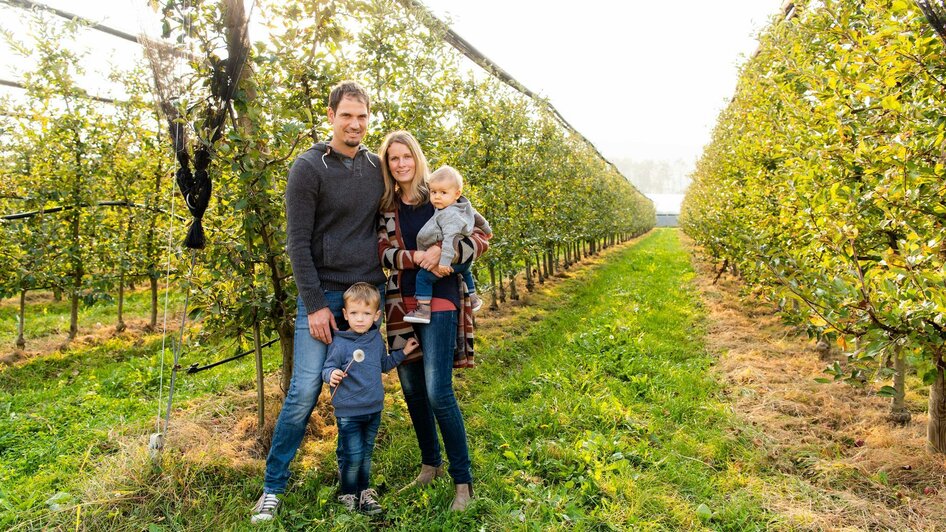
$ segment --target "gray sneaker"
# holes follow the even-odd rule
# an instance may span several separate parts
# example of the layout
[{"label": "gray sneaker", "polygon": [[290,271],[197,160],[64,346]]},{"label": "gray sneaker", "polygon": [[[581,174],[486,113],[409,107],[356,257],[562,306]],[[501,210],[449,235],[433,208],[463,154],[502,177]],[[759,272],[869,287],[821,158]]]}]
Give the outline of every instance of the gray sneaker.
[{"label": "gray sneaker", "polygon": [[338,500],[341,505],[344,506],[347,511],[352,512],[359,510],[359,503],[358,496],[354,494],[345,494],[338,497]]},{"label": "gray sneaker", "polygon": [[376,499],[378,496],[375,490],[370,488],[362,491],[359,498],[360,510],[363,513],[369,515],[374,515],[382,512],[382,508],[379,504]]},{"label": "gray sneaker", "polygon": [[477,293],[473,293],[469,295],[471,303],[471,309],[473,312],[477,312],[481,309],[483,305],[483,300]]},{"label": "gray sneaker", "polygon": [[276,494],[268,493],[264,492],[259,499],[253,509],[253,514],[251,518],[251,523],[255,524],[260,522],[269,521],[273,519],[280,504],[280,500]]},{"label": "gray sneaker", "polygon": [[429,324],[431,319],[431,305],[428,303],[418,303],[416,309],[408,313],[404,316],[403,321],[410,323]]}]

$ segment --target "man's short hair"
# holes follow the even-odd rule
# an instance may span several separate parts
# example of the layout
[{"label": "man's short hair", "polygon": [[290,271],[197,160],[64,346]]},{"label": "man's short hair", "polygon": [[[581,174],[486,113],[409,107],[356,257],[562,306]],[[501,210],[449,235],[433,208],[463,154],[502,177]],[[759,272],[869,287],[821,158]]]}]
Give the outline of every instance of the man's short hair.
[{"label": "man's short hair", "polygon": [[366,91],[357,82],[350,80],[346,80],[340,82],[332,88],[329,98],[329,106],[333,111],[337,111],[338,106],[343,99],[347,97],[363,101],[370,112],[370,100]]},{"label": "man's short hair", "polygon": [[462,191],[463,187],[463,179],[459,171],[452,167],[447,165],[443,165],[429,175],[426,180],[428,184],[437,182],[446,181],[452,182],[456,185],[457,189]]},{"label": "man's short hair", "polygon": [[380,302],[381,298],[379,290],[374,286],[368,283],[360,282],[353,285],[346,290],[343,295],[343,299],[346,307],[351,302],[357,302],[365,304],[369,306],[376,311],[380,309]]}]

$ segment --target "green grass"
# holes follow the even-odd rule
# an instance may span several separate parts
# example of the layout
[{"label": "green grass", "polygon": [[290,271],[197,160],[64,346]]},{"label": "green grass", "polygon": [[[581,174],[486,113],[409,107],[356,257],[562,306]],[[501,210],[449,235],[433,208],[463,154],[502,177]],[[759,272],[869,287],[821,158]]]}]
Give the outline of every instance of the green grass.
[{"label": "green grass", "polygon": [[[557,286],[554,299],[478,339],[481,365],[460,375],[457,390],[468,428],[477,499],[464,514],[447,513],[453,490],[446,479],[430,489],[398,490],[415,476],[420,458],[400,395],[385,412],[374,461],[373,479],[382,494],[384,519],[346,515],[335,503],[334,456],[321,456],[313,468],[297,464],[279,519],[256,530],[370,530],[378,527],[407,530],[536,530],[559,529],[594,530],[760,530],[778,524],[777,517],[763,510],[762,459],[732,419],[703,342],[704,316],[691,284],[693,273],[675,231],[659,229],[635,245],[613,253],[605,264]],[[129,530],[249,529],[249,508],[261,488],[261,466],[241,469],[221,458],[196,463],[167,451],[160,471],[143,461],[111,481],[111,499],[50,513],[44,502],[57,491],[74,493],[102,472],[95,469],[112,450],[108,433],[115,426],[129,434],[147,434],[146,422],[154,413],[156,359],[151,348],[114,345],[53,357],[0,373],[0,453],[1,525],[75,527],[76,520],[90,529]],[[195,398],[252,380],[251,361],[210,375],[184,381],[182,399]],[[267,358],[272,370],[276,355]]]},{"label": "green grass", "polygon": [[[33,341],[52,335],[68,333],[70,323],[70,303],[66,295],[61,301],[44,300],[26,303],[24,322],[24,338],[27,344],[27,349],[31,349]],[[80,301],[78,315],[80,334],[88,328],[103,325],[114,325],[117,321],[117,301],[111,298],[87,305]],[[4,300],[0,306],[0,346],[5,350],[12,348],[16,339],[19,308],[19,297]],[[148,289],[140,289],[126,293],[123,312],[126,320],[130,318],[146,318],[150,316],[151,294]],[[182,307],[183,294],[173,289],[169,301],[169,312]],[[160,328],[163,316],[164,290],[160,289],[159,294],[158,324]]]}]

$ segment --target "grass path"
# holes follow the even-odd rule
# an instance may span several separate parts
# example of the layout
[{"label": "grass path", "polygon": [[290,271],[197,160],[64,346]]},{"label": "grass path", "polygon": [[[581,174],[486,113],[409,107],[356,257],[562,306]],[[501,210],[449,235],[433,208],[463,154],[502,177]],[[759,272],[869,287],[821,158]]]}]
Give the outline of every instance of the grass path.
[{"label": "grass path", "polygon": [[[705,317],[692,283],[694,274],[675,230],[657,230],[635,244],[607,253],[607,260],[558,285],[509,318],[485,318],[479,341],[481,366],[458,376],[458,393],[469,431],[477,498],[470,510],[458,516],[444,512],[453,494],[447,479],[426,490],[413,488],[398,492],[416,473],[418,454],[400,393],[390,389],[375,458],[374,480],[379,486],[386,511],[382,520],[344,514],[334,502],[334,457],[323,440],[314,454],[310,441],[294,468],[294,478],[279,519],[259,530],[347,529],[442,530],[495,529],[691,530],[695,529],[748,530],[778,526],[779,518],[763,510],[763,459],[731,414],[704,343]],[[260,490],[262,459],[237,462],[215,453],[166,452],[162,469],[151,468],[142,454],[103,451],[101,459],[65,455],[82,463],[70,487],[83,504],[58,512],[28,511],[31,521],[18,521],[21,529],[45,525],[74,528],[77,521],[89,529],[165,530],[248,529],[248,508]],[[3,389],[31,385],[27,375],[0,375]],[[191,393],[225,394],[220,385],[239,383],[236,377],[219,379],[216,386]],[[250,402],[229,408],[252,409]]]}]

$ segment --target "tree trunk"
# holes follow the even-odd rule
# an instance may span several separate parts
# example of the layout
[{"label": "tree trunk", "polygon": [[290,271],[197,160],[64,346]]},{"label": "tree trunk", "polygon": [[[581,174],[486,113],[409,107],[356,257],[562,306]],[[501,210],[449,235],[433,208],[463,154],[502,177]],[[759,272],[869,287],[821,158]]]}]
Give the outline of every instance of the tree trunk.
[{"label": "tree trunk", "polygon": [[911,418],[911,414],[905,405],[905,380],[906,364],[905,357],[899,347],[896,347],[892,354],[893,358],[895,372],[894,381],[895,394],[891,402],[891,410],[887,419],[899,425],[904,425],[910,422]]},{"label": "tree trunk", "polygon": [[938,353],[935,371],[936,375],[930,390],[928,405],[929,418],[927,431],[928,435],[927,447],[929,451],[941,454],[946,454],[946,363],[942,358],[942,353]]},{"label": "tree trunk", "polygon": [[564,266],[566,270],[572,265],[571,246],[567,243],[563,245],[564,251]]},{"label": "tree trunk", "polygon": [[156,329],[158,309],[158,279],[152,276],[150,279],[151,305],[151,310],[149,326],[150,330],[154,331]]},{"label": "tree trunk", "polygon": [[78,328],[78,316],[79,294],[81,290],[83,270],[81,260],[78,256],[80,252],[79,245],[80,229],[79,216],[78,212],[74,212],[72,219],[72,236],[73,240],[72,249],[72,287],[70,293],[70,326],[68,336],[68,340],[73,340],[77,336]]},{"label": "tree trunk", "polygon": [[282,370],[280,382],[280,387],[284,397],[288,392],[292,375],[293,356],[294,344],[294,322],[284,320],[279,322],[277,329],[282,357]]},{"label": "tree trunk", "polygon": [[545,280],[545,276],[543,273],[543,262],[540,253],[536,253],[535,260],[536,258],[536,271],[538,275],[538,280],[540,284],[544,284]]},{"label": "tree trunk", "polygon": [[126,330],[126,325],[123,320],[123,311],[125,288],[125,274],[124,265],[122,265],[119,277],[119,282],[117,308],[117,317],[116,332],[122,332]]},{"label": "tree trunk", "polygon": [[512,270],[509,275],[510,299],[517,302],[520,298],[517,290],[515,276],[516,278],[516,271]]},{"label": "tree trunk", "polygon": [[489,271],[491,283],[491,292],[492,298],[490,306],[490,310],[497,310],[499,307],[497,293],[497,287],[495,270],[495,266],[491,263],[489,266]]},{"label": "tree trunk", "polygon": [[532,276],[532,262],[531,255],[527,255],[525,259],[526,288],[528,292],[534,291],[534,282]]},{"label": "tree trunk", "polygon": [[74,285],[70,295],[70,326],[67,339],[72,340],[77,336],[78,307],[79,303],[79,282],[77,281]]},{"label": "tree trunk", "polygon": [[55,302],[61,302],[62,300],[62,289],[58,286],[53,288],[53,298]]},{"label": "tree trunk", "polygon": [[25,302],[27,290],[22,290],[20,296],[19,311],[17,327],[17,337],[15,343],[16,347],[23,350],[25,347],[24,328],[25,314]]},{"label": "tree trunk", "polygon": [[500,303],[506,303],[506,293],[505,286],[503,281],[504,273],[503,269],[501,267],[497,270],[499,282],[498,284],[499,300]]},{"label": "tree trunk", "polygon": [[125,234],[125,239],[119,263],[120,272],[119,277],[119,289],[117,307],[117,319],[116,332],[122,332],[126,329],[126,325],[123,320],[123,311],[125,291],[125,281],[126,277],[128,245],[130,241],[132,224],[128,222]]},{"label": "tree trunk", "polygon": [[254,346],[256,366],[257,389],[258,409],[257,407],[258,421],[257,432],[258,438],[262,438],[265,421],[264,410],[264,386],[261,342],[260,325],[258,320],[255,320],[253,326]]}]

